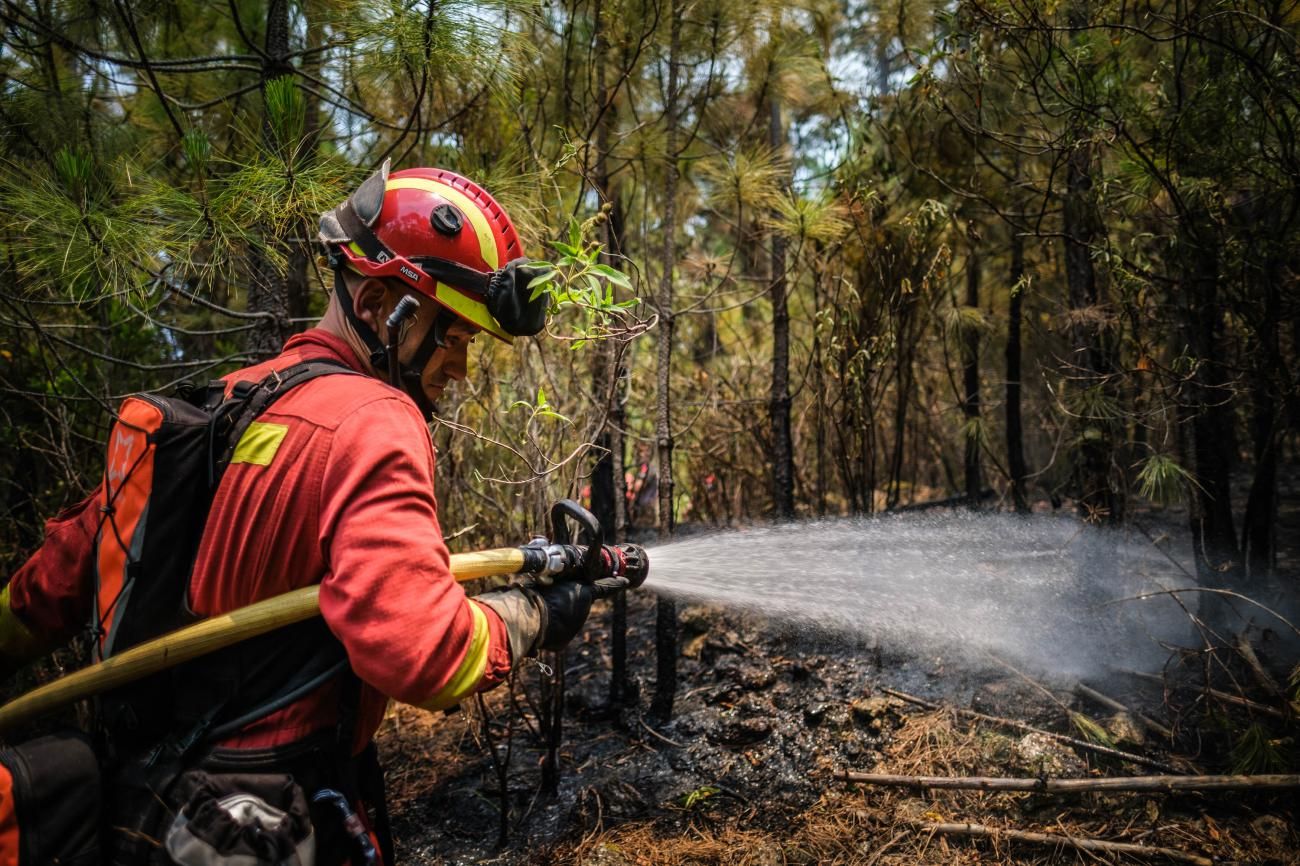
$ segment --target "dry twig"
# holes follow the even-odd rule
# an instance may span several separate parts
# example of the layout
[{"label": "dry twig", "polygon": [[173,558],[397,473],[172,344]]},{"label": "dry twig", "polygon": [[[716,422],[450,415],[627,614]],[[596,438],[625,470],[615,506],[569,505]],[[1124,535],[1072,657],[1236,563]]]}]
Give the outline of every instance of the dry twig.
[{"label": "dry twig", "polygon": [[[1287,714],[1281,710],[1249,699],[1241,696],[1210,687],[1199,687],[1189,686],[1223,702],[1234,704],[1250,710],[1283,719],[1287,718]],[[1165,678],[1158,675],[1134,670],[1121,670],[1121,672],[1133,677],[1169,686]]]},{"label": "dry twig", "polygon": [[918,829],[937,833],[1041,844],[1109,854],[1119,854],[1142,858],[1163,858],[1199,866],[1214,866],[1214,860],[1175,849],[1054,834],[997,828],[979,824],[965,823],[938,823],[915,821],[911,824]]},{"label": "dry twig", "polygon": [[[999,725],[1028,733],[1039,734],[1080,749],[1176,774],[1180,771],[1174,766],[1148,757],[1101,745],[1043,729],[1015,720],[992,716],[970,710],[959,708],[950,708],[955,712],[964,717]],[[888,688],[882,688],[883,692],[900,699],[931,710],[944,709],[940,705],[912,695]]]},{"label": "dry twig", "polygon": [[1125,713],[1136,719],[1146,728],[1172,740],[1174,735],[1170,729],[1145,715],[1135,711],[1118,701],[1080,682],[1076,684],[1075,689],[1078,694],[1114,711]]},{"label": "dry twig", "polygon": [[879,786],[930,789],[1019,791],[1043,793],[1069,793],[1135,791],[1172,793],[1176,791],[1273,790],[1300,787],[1300,775],[1293,774],[1111,777],[1078,779],[926,776],[913,776],[843,771],[835,776],[839,781]]}]

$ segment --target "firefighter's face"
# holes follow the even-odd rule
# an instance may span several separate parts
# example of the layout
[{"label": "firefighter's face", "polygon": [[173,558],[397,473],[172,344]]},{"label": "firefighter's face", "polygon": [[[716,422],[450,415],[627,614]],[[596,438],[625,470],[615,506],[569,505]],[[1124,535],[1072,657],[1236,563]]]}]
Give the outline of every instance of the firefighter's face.
[{"label": "firefighter's face", "polygon": [[460,320],[449,327],[446,333],[443,346],[435,350],[422,373],[421,382],[424,393],[431,402],[438,401],[449,382],[463,380],[467,374],[467,357],[468,349],[478,330]]}]

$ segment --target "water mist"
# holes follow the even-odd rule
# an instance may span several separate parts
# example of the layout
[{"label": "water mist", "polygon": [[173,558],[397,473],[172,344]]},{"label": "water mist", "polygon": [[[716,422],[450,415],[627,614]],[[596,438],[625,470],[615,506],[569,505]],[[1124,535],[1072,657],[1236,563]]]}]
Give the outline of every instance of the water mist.
[{"label": "water mist", "polygon": [[1069,517],[965,513],[911,514],[784,524],[702,534],[652,547],[649,588],[669,596],[750,611],[828,636],[873,640],[890,651],[945,654],[980,668],[1000,660],[1055,678],[1099,678],[1112,667],[1156,669],[1168,656],[1167,645],[1191,642],[1189,616],[1180,604],[1195,608],[1195,594],[1174,597],[1165,592],[1192,585],[1184,570],[1145,537],[1085,525]]}]

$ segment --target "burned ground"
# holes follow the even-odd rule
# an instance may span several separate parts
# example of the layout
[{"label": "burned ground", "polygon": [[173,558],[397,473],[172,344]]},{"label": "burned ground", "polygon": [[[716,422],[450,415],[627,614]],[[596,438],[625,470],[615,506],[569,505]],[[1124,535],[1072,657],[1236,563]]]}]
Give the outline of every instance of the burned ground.
[{"label": "burned ground", "polygon": [[[1298,863],[1294,811],[1287,794],[1087,794],[1064,797],[1019,793],[913,791],[844,785],[832,777],[843,769],[918,775],[1043,776],[1135,775],[1154,771],[1063,746],[1053,740],[911,705],[884,692],[890,688],[1079,736],[1094,737],[1165,760],[1184,772],[1231,771],[1229,731],[1251,723],[1234,708],[1137,680],[1117,680],[1106,687],[1175,727],[1173,742],[1142,730],[1142,722],[1014,672],[989,668],[985,659],[898,656],[884,648],[779,628],[758,618],[692,606],[684,610],[680,687],[673,721],[660,727],[642,715],[648,693],[618,713],[608,711],[607,613],[598,611],[584,638],[566,654],[567,697],[558,792],[541,792],[542,742],[536,731],[539,669],[529,669],[511,693],[502,686],[481,705],[454,716],[431,715],[408,707],[393,708],[379,737],[387,771],[401,863],[602,864],[781,864],[785,863],[1118,862],[1115,857],[1000,839],[976,840],[934,833],[923,825],[956,822],[1133,843],[1185,852],[1195,862]],[[630,674],[644,691],[653,683],[653,606],[643,597],[631,603]],[[499,847],[499,782],[484,737],[484,713],[499,756],[510,732],[509,831]],[[1266,718],[1260,731],[1281,756],[1292,744],[1293,723]]]}]

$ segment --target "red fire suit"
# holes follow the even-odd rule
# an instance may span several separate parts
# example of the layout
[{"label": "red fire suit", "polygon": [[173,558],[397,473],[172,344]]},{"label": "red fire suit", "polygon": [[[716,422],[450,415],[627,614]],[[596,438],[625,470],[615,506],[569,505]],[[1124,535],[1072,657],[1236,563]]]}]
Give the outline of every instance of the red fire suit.
[{"label": "red fire suit", "polygon": [[[437,709],[501,682],[511,665],[505,627],[497,613],[467,597],[449,570],[449,553],[440,531],[434,494],[434,452],[426,425],[409,396],[369,376],[327,375],[302,384],[274,403],[245,434],[217,490],[192,576],[189,601],[195,613],[215,616],[277,594],[319,583],[321,613],[364,685],[357,721],[358,749],[374,736],[389,698]],[[11,613],[31,634],[68,637],[89,621],[94,600],[94,541],[100,519],[98,492],[47,523],[45,543],[13,577],[7,592]],[[306,697],[246,728],[221,744],[239,749],[283,745],[335,724],[340,697],[337,677]],[[272,371],[315,358],[338,360],[360,370],[356,356],[342,339],[319,329],[290,338],[280,356],[229,376],[226,381],[259,381]]]}]

